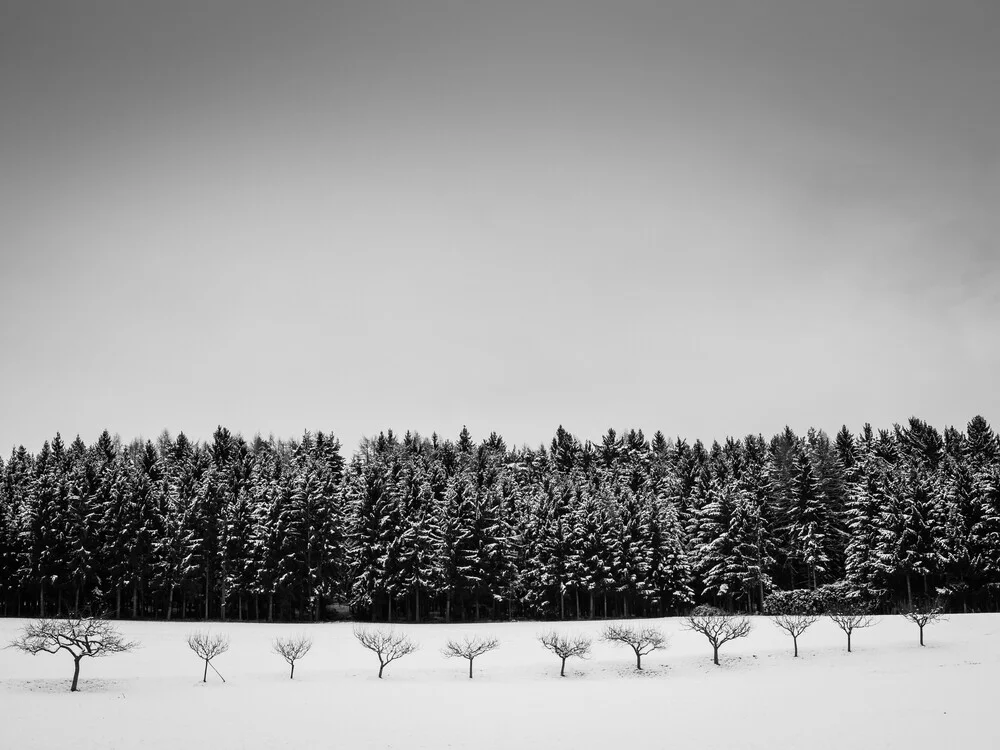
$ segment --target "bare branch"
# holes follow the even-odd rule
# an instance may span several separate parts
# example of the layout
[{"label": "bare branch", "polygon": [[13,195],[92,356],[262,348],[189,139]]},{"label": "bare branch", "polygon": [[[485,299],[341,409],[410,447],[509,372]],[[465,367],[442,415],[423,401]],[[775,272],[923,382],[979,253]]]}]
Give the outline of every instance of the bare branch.
[{"label": "bare branch", "polygon": [[847,636],[848,653],[852,651],[852,635],[854,630],[866,628],[877,624],[878,618],[870,614],[859,604],[848,604],[826,614]]},{"label": "bare branch", "polygon": [[404,634],[391,630],[359,627],[355,627],[354,634],[361,645],[377,655],[380,665],[378,677],[382,678],[384,668],[392,662],[416,651],[418,646],[414,643]]},{"label": "bare branch", "polygon": [[798,639],[806,630],[820,619],[819,615],[809,614],[778,614],[772,616],[772,621],[776,626],[785,631],[793,638],[794,656],[798,658]]},{"label": "bare branch", "polygon": [[713,662],[718,665],[718,651],[721,646],[730,641],[747,636],[751,630],[751,624],[748,618],[744,616],[731,614],[715,607],[702,605],[695,608],[689,616],[685,618],[685,628],[704,635],[713,647]]},{"label": "bare branch", "polygon": [[473,662],[475,658],[498,648],[500,643],[496,637],[474,636],[465,635],[462,640],[449,639],[441,653],[448,658],[466,658],[469,662],[469,676],[471,680],[473,673]]},{"label": "bare branch", "polygon": [[220,633],[215,634],[205,631],[195,631],[187,636],[187,641],[189,648],[193,651],[201,658],[210,661],[223,653],[228,652],[230,645],[230,640],[228,635]]},{"label": "bare branch", "polygon": [[938,603],[931,601],[927,601],[915,605],[902,613],[904,618],[912,622],[918,626],[919,632],[919,642],[921,646],[924,646],[923,632],[925,627],[932,623],[946,620],[942,608]]},{"label": "bare branch", "polygon": [[73,617],[68,619],[42,619],[31,621],[24,626],[19,636],[7,646],[32,655],[44,652],[54,654],[61,650],[68,652],[74,659],[74,675],[70,690],[74,692],[78,690],[79,664],[83,658],[99,658],[118,653],[130,652],[141,645],[137,642],[128,640],[120,633],[112,622],[102,619]]},{"label": "bare branch", "polygon": [[582,634],[567,636],[553,631],[539,635],[538,639],[542,646],[557,656],[561,661],[561,669],[560,676],[565,677],[565,663],[568,658],[576,657],[584,659],[589,658],[592,642],[590,638]]},{"label": "bare branch", "polygon": [[304,634],[285,638],[283,637],[278,637],[273,641],[272,649],[275,654],[282,656],[291,667],[290,678],[294,678],[295,663],[306,655],[310,650],[313,644],[313,640],[308,636]]},{"label": "bare branch", "polygon": [[660,629],[652,627],[637,628],[619,623],[607,625],[602,634],[602,640],[628,646],[632,649],[636,657],[637,669],[642,669],[641,662],[641,657],[660,649],[665,648],[667,644],[667,638]]},{"label": "bare branch", "polygon": [[203,676],[203,682],[207,682],[207,671],[210,665],[225,683],[225,679],[211,663],[213,659],[229,650],[230,642],[228,635],[219,633],[214,635],[206,631],[196,631],[187,635],[187,643],[190,649],[205,662]]}]

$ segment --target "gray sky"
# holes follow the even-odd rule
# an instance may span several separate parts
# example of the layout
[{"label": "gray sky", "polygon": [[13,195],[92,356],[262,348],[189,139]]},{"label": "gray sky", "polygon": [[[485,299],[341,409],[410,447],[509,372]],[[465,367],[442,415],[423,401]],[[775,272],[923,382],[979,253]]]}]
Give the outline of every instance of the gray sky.
[{"label": "gray sky", "polygon": [[306,428],[334,431],[348,447],[386,427],[452,436],[466,423],[477,439],[495,429],[515,444],[547,442],[558,424],[586,438],[630,426],[703,440],[781,429],[887,427],[915,413],[937,425],[964,424],[977,413],[1000,421],[1000,3],[967,1],[495,2],[0,2],[0,452],[22,442],[33,451],[57,431],[92,441],[104,427],[125,437],[181,431],[204,440],[219,422],[241,432],[297,436]]}]

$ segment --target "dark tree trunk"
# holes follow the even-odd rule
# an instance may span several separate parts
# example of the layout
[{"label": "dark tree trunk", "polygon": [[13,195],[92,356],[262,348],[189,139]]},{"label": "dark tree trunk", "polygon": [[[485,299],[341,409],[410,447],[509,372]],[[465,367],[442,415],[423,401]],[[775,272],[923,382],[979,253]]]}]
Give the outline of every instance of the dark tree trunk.
[{"label": "dark tree trunk", "polygon": [[848,649],[847,649],[850,654],[851,650],[851,633],[849,630],[847,633],[847,639]]},{"label": "dark tree trunk", "polygon": [[207,683],[207,671],[209,664],[209,660],[205,658],[205,663],[203,677],[203,683]]},{"label": "dark tree trunk", "polygon": [[713,661],[715,665],[719,665],[719,660],[718,656],[719,646],[714,644],[713,645]]},{"label": "dark tree trunk", "polygon": [[291,664],[290,679],[294,679],[294,671],[295,665],[294,660]]},{"label": "dark tree trunk", "polygon": [[469,659],[469,678],[472,679],[473,677],[473,659]]},{"label": "dark tree trunk", "polygon": [[560,675],[561,677],[565,677],[565,669],[566,657],[562,657],[561,660],[561,670]]},{"label": "dark tree trunk", "polygon": [[640,670],[642,669],[641,664],[641,654],[637,651],[636,651],[637,669]]},{"label": "dark tree trunk", "polygon": [[921,646],[924,646],[924,640],[923,635],[924,627],[923,625],[919,625],[919,641]]},{"label": "dark tree trunk", "polygon": [[78,681],[80,669],[80,665],[81,657],[76,657],[74,661],[74,673],[71,688],[71,692],[75,692],[78,691]]},{"label": "dark tree trunk", "polygon": [[797,636],[793,635],[794,653],[794,657],[798,657],[797,646]]},{"label": "dark tree trunk", "polygon": [[385,667],[385,664],[380,662],[380,667],[378,675],[378,679],[382,679],[384,667]]}]

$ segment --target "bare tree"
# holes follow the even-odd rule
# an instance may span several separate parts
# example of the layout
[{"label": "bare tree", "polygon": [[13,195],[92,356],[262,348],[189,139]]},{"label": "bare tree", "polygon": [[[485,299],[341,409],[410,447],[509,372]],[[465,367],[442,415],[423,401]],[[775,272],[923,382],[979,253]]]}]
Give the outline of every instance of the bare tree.
[{"label": "bare tree", "polygon": [[660,629],[653,627],[647,627],[637,628],[622,624],[611,624],[606,627],[602,634],[602,640],[628,646],[633,650],[636,660],[637,669],[642,670],[641,658],[654,651],[665,648],[667,644],[667,638]]},{"label": "bare tree", "polygon": [[286,638],[280,637],[275,638],[272,648],[274,653],[283,657],[290,666],[290,679],[294,679],[295,662],[305,656],[310,650],[313,644],[313,639],[303,634]]},{"label": "bare tree", "polygon": [[461,640],[449,639],[442,652],[445,657],[452,658],[458,657],[467,659],[469,663],[469,678],[473,679],[473,662],[475,658],[498,648],[500,644],[499,640],[494,637],[472,636],[467,635]]},{"label": "bare tree", "polygon": [[62,650],[70,654],[74,662],[74,671],[70,691],[77,692],[80,664],[83,658],[97,658],[131,651],[139,647],[140,643],[126,640],[112,622],[102,619],[72,617],[68,619],[41,619],[32,621],[23,627],[20,635],[7,646],[33,655],[43,652],[54,654]]},{"label": "bare tree", "polygon": [[779,614],[772,616],[772,620],[775,625],[781,629],[789,633],[793,640],[794,653],[793,656],[798,658],[797,640],[805,630],[814,624],[820,619],[819,615],[809,614]]},{"label": "bare tree", "polygon": [[229,650],[230,642],[228,635],[222,634],[212,634],[206,631],[195,631],[187,636],[187,643],[190,649],[196,653],[205,663],[204,667],[203,682],[207,682],[207,671],[210,666],[225,683],[225,679],[211,663],[213,659]]},{"label": "bare tree", "polygon": [[374,629],[355,627],[354,634],[362,646],[376,654],[380,664],[378,676],[381,680],[385,667],[392,662],[416,651],[418,646],[409,639],[406,635],[389,629]]},{"label": "bare tree", "polygon": [[903,612],[904,617],[918,626],[919,630],[919,644],[924,647],[924,627],[934,622],[947,620],[940,606],[935,603],[928,602],[919,604]]},{"label": "bare tree", "polygon": [[857,605],[850,605],[828,613],[827,615],[847,636],[847,649],[850,654],[852,650],[852,634],[854,630],[870,627],[877,623],[877,618],[869,614],[861,607]]},{"label": "bare tree", "polygon": [[693,609],[690,615],[685,618],[685,628],[704,635],[713,647],[713,661],[715,665],[719,665],[718,651],[721,646],[730,641],[747,636],[751,630],[751,625],[748,617],[728,613],[718,608],[705,605],[701,605]]},{"label": "bare tree", "polygon": [[568,658],[575,657],[585,659],[589,657],[592,643],[590,638],[584,635],[567,636],[553,631],[539,635],[538,639],[542,646],[557,656],[561,661],[560,677],[565,677],[565,663]]}]

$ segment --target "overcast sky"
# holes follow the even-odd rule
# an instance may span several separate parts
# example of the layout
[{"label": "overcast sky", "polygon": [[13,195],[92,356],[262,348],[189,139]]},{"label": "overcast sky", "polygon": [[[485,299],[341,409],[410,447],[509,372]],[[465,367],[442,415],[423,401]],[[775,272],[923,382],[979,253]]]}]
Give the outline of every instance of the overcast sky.
[{"label": "overcast sky", "polygon": [[304,429],[332,431],[349,447],[387,427],[454,436],[465,423],[478,440],[495,429],[514,444],[547,442],[558,425],[595,440],[610,426],[705,439],[782,429],[888,427],[916,414],[940,427],[1000,415],[1000,4],[991,0],[591,2],[135,2],[0,2],[0,454],[21,442],[34,451],[57,431],[91,441],[102,431],[153,438],[165,428],[204,440],[220,422],[245,435],[299,436]]}]

